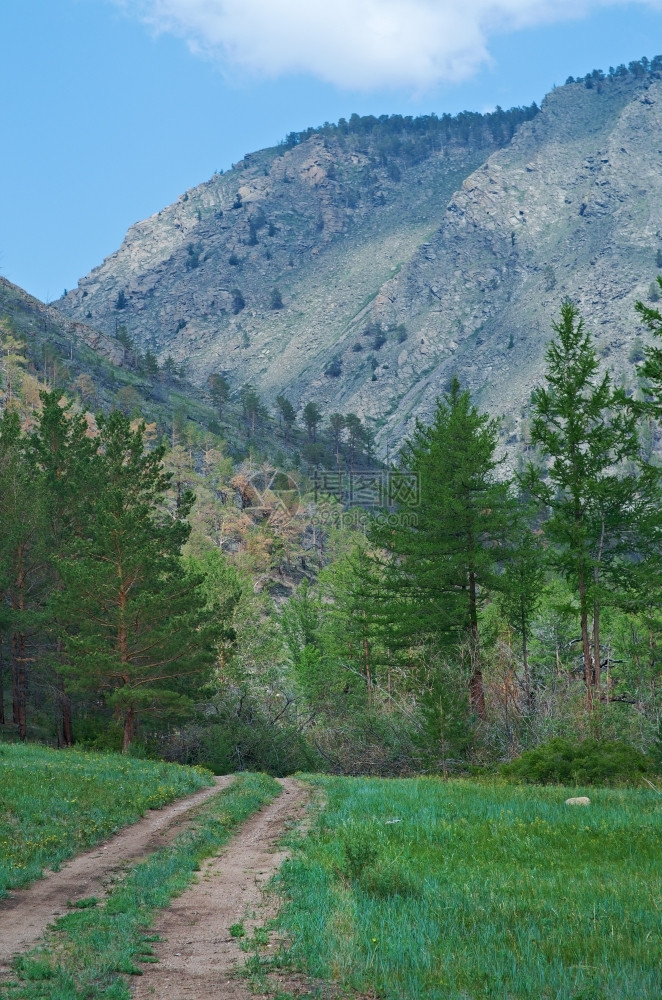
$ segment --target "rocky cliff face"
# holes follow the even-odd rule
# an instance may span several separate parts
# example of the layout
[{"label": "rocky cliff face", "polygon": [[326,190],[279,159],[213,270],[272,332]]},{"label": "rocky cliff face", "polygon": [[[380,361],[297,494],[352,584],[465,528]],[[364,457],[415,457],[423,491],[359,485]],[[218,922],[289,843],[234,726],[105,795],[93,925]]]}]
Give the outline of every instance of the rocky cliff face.
[{"label": "rocky cliff face", "polygon": [[368,135],[315,134],[290,149],[264,150],[182,196],[177,203],[130,229],[121,248],[79,283],[58,305],[68,315],[112,334],[123,323],[142,347],[189,362],[191,374],[201,385],[212,371],[225,371],[237,387],[249,381],[269,399],[282,391],[296,404],[315,398],[326,412],[351,410],[374,420],[382,450],[405,434],[415,416],[427,416],[454,371],[469,385],[483,407],[508,415],[513,430],[541,370],[545,346],[563,297],[575,298],[598,339],[605,363],[619,373],[626,369],[630,341],[639,331],[632,306],[647,295],[662,240],[662,81],[651,75],[617,77],[588,88],[580,82],[557,89],[546,98],[541,112],[522,124],[512,138],[475,127],[468,137],[427,145],[424,155],[413,156],[407,144],[380,145]]}]

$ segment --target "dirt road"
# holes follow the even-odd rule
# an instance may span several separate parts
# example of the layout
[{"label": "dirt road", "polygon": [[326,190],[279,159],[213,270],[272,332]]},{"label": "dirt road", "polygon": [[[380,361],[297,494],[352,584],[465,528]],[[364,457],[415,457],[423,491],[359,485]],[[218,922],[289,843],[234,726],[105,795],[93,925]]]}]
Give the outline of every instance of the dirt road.
[{"label": "dirt road", "polygon": [[215,784],[158,810],[151,810],[142,820],[122,830],[109,840],[65,864],[59,872],[52,873],[23,890],[16,890],[7,898],[0,900],[0,975],[7,972],[12,956],[35,946],[47,927],[59,915],[67,911],[67,902],[95,895],[103,896],[109,878],[129,863],[138,860],[167,843],[175,837],[193,809],[230,784],[232,776],[215,778]]},{"label": "dirt road", "polygon": [[[277,843],[288,823],[302,818],[309,795],[308,790],[294,779],[281,779],[283,791],[273,802],[249,819],[228,844],[221,854],[203,865],[197,883],[184,892],[156,922],[154,929],[164,940],[154,947],[160,963],[145,966],[143,976],[132,985],[134,1000],[208,1000],[256,1000],[232,975],[234,964],[244,956],[228,929],[258,907],[261,901],[261,887],[281,865],[287,854],[277,849]],[[248,932],[252,922],[246,921]]]}]

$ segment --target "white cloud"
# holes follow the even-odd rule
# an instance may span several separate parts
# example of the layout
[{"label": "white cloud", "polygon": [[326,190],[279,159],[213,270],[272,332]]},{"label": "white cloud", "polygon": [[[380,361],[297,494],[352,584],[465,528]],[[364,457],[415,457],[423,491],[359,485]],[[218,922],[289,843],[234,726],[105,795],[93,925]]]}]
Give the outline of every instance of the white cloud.
[{"label": "white cloud", "polygon": [[[488,43],[491,35],[537,25],[575,19],[601,7],[620,5],[618,0],[114,0],[127,11],[135,14],[159,32],[171,32],[186,39],[192,50],[223,59],[224,64],[254,75],[274,77],[289,73],[307,73],[343,88],[403,87],[425,89],[443,81],[457,82],[473,75],[489,58]],[[662,0],[633,0],[638,3],[662,9]]]}]

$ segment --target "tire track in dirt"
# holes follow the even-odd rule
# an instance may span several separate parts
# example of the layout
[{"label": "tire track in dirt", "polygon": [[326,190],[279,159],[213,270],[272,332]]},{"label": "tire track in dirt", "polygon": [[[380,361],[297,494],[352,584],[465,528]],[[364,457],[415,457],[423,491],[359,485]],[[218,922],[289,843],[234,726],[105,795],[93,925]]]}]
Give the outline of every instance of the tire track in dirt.
[{"label": "tire track in dirt", "polygon": [[67,911],[67,903],[93,895],[104,896],[109,879],[125,868],[128,863],[140,860],[171,841],[188,821],[193,810],[232,782],[232,775],[214,779],[214,785],[158,809],[150,810],[146,816],[134,824],[121,830],[110,839],[64,864],[60,871],[48,874],[25,889],[11,891],[11,895],[0,900],[0,976],[8,972],[12,957],[34,947],[55,918]]},{"label": "tire track in dirt", "polygon": [[244,919],[248,911],[257,909],[262,901],[261,889],[289,855],[276,845],[289,823],[301,819],[310,796],[309,790],[295,779],[280,779],[283,791],[277,798],[247,821],[234,836],[223,851],[202,866],[198,882],[178,897],[156,922],[153,929],[163,940],[154,947],[160,963],[145,966],[143,976],[131,986],[134,1000],[256,1000],[233,975],[234,968],[243,955],[236,940],[229,933],[229,928]]}]

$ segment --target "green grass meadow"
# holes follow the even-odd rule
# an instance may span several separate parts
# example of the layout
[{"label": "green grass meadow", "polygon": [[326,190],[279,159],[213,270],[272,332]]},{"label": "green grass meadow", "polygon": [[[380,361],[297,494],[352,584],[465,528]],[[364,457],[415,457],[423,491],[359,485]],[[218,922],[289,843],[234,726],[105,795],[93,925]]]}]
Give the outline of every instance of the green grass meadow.
[{"label": "green grass meadow", "polygon": [[[662,796],[651,790],[570,789],[465,781],[314,778],[321,804],[312,826],[278,876],[285,901],[278,924],[291,946],[281,959],[317,979],[335,982],[352,993],[396,1000],[657,1000],[662,996],[662,954],[660,943],[662,912]],[[589,807],[565,806],[566,796],[587,793],[593,802]]]},{"label": "green grass meadow", "polygon": [[148,809],[158,807],[210,784],[212,776],[205,771],[159,762],[140,760],[113,754],[95,754],[71,750],[57,751],[36,745],[0,744],[0,899],[8,890],[24,886],[41,875],[44,868],[54,867],[142,816]]},{"label": "green grass meadow", "polygon": [[0,1000],[131,1000],[130,979],[156,960],[152,943],[159,939],[149,931],[155,915],[192,883],[203,859],[215,855],[241,823],[280,792],[279,784],[267,775],[242,774],[227,788],[221,791],[197,810],[195,820],[172,844],[159,850],[131,869],[110,893],[105,902],[93,898],[79,903],[50,930],[42,947],[16,959],[14,980],[0,984]]}]

